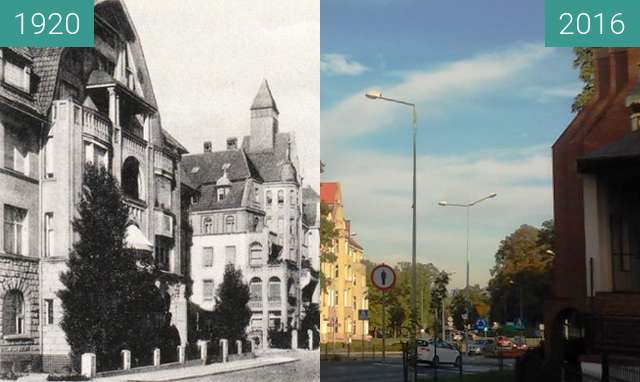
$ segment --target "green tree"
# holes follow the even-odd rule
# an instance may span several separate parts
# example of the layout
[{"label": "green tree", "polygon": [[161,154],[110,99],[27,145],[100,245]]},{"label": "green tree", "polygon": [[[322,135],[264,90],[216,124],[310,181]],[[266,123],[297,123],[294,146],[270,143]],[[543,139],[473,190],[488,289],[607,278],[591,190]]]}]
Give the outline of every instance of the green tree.
[{"label": "green tree", "polygon": [[431,293],[430,312],[435,318],[433,323],[434,333],[438,333],[442,325],[441,316],[442,315],[437,312],[441,312],[443,303],[447,296],[447,287],[449,283],[450,279],[450,274],[442,270],[435,279],[433,287]]},{"label": "green tree", "polygon": [[245,330],[249,324],[252,312],[248,306],[250,297],[249,286],[243,280],[242,270],[235,269],[233,264],[227,264],[225,270],[222,283],[218,286],[216,296],[216,303],[213,320],[213,332],[211,336],[213,340],[223,338],[228,339],[230,343],[240,340],[244,340],[246,336]]},{"label": "green tree", "polygon": [[160,345],[159,335],[168,310],[156,285],[152,256],[126,249],[124,243],[129,212],[124,204],[116,181],[106,169],[88,165],[85,170],[77,217],[73,218],[72,225],[79,238],[75,243],[67,261],[67,270],[59,277],[64,287],[58,293],[63,309],[61,325],[71,349],[71,355],[76,367],[82,353],[91,352],[96,354],[99,371],[117,367],[121,350],[128,349],[132,351],[133,358],[143,362],[151,357],[153,348]]},{"label": "green tree", "polygon": [[[330,219],[331,211],[331,207],[324,203],[321,203],[320,240],[320,258],[321,264],[333,264],[337,259],[335,252],[335,247],[338,236],[338,231],[336,230],[334,222]],[[321,287],[322,291],[326,291],[328,279],[322,271],[320,274]],[[332,266],[327,268],[332,269]]]},{"label": "green tree", "polygon": [[579,70],[579,77],[583,82],[583,90],[576,96],[572,105],[572,112],[580,112],[589,102],[593,96],[595,87],[595,78],[594,65],[593,48],[583,48],[577,47],[573,49],[574,55],[573,67]]}]

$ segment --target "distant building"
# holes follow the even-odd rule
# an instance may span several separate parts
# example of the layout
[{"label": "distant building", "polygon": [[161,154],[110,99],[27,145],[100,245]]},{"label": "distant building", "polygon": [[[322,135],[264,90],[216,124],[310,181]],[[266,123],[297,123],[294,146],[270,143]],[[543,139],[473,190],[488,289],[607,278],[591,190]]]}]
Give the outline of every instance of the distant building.
[{"label": "distant building", "polygon": [[338,237],[332,252],[337,257],[334,263],[325,262],[321,266],[327,281],[326,290],[321,292],[321,315],[320,330],[322,342],[345,341],[351,338],[361,338],[363,334],[368,337],[368,321],[358,321],[358,310],[368,309],[368,296],[366,267],[363,262],[364,258],[364,249],[355,239],[351,229],[350,221],[346,220],[344,214],[340,183],[333,182],[331,183],[321,183],[321,202],[329,207],[330,211],[329,219],[335,224],[335,228],[338,233]]},{"label": "distant building", "polygon": [[227,149],[223,151],[211,151],[212,144],[205,141],[203,154],[184,156],[184,172],[199,193],[190,215],[193,238],[191,251],[190,274],[194,284],[191,302],[207,312],[215,309],[216,289],[222,281],[226,264],[233,264],[235,268],[240,269],[250,287],[251,299],[249,305],[253,312],[248,330],[251,337],[265,344],[269,328],[297,328],[299,324],[301,301],[300,279],[303,260],[302,246],[303,236],[301,179],[296,166],[295,142],[292,134],[279,131],[278,118],[279,112],[267,82],[263,81],[250,109],[251,115],[250,135],[244,138],[241,147],[235,138],[227,139]]},{"label": "distant building", "polygon": [[320,265],[320,197],[314,189],[307,185],[302,191],[303,195],[303,230],[304,234],[303,247],[303,257],[307,261],[303,263],[301,283],[302,293],[302,305],[315,304],[320,304],[320,279],[319,275]]},{"label": "distant building", "polygon": [[553,145],[554,211],[555,221],[555,259],[553,273],[552,295],[545,305],[545,319],[546,355],[557,361],[599,363],[601,353],[607,352],[614,363],[622,357],[636,356],[635,365],[640,351],[640,263],[640,197],[640,89],[639,80],[640,49],[602,49],[594,49],[595,85],[593,99],[576,117]]},{"label": "distant building", "polygon": [[74,242],[78,239],[71,226],[82,185],[83,166],[88,162],[107,167],[120,182],[130,214],[127,245],[154,253],[156,262],[163,274],[158,281],[170,305],[173,322],[180,334],[182,343],[186,340],[186,305],[182,246],[183,228],[180,217],[182,204],[180,160],[186,149],[162,128],[155,96],[138,36],[122,0],[106,1],[95,1],[95,48],[50,48],[28,49],[0,48],[0,218],[4,223],[0,241],[0,312],[2,319],[0,358],[3,364],[13,362],[20,368],[30,366],[33,370],[58,371],[69,364],[70,348],[59,325],[63,312],[56,292],[63,287],[58,277],[66,268],[65,262]]}]

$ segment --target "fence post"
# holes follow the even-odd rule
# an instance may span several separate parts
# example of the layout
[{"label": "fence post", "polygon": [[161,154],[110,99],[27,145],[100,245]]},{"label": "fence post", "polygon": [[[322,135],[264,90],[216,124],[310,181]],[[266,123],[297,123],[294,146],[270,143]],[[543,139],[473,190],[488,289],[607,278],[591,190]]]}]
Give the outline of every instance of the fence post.
[{"label": "fence post", "polygon": [[222,362],[225,363],[227,362],[228,354],[228,340],[226,339],[221,339],[220,342],[221,352],[222,358]]},{"label": "fence post", "polygon": [[96,373],[96,355],[93,353],[84,353],[81,357],[81,374],[87,378],[91,378],[95,377]]},{"label": "fence post", "polygon": [[153,366],[160,366],[161,361],[160,360],[160,349],[158,348],[154,348],[153,353]]},{"label": "fence post", "polygon": [[313,336],[313,331],[312,329],[308,329],[307,331],[308,339],[308,348],[309,350],[313,350],[313,345],[314,347],[313,341],[314,337]]},{"label": "fence post", "polygon": [[242,341],[240,340],[236,340],[236,344],[237,354],[242,354]]},{"label": "fence post", "polygon": [[177,345],[178,358],[178,362],[182,364],[184,364],[186,360],[185,347],[184,345],[179,345],[178,347]]},{"label": "fence post", "polygon": [[121,351],[122,359],[122,364],[123,370],[127,370],[131,369],[131,352],[128,350],[123,350]]},{"label": "fence post", "polygon": [[198,345],[200,348],[200,357],[203,363],[206,364],[207,360],[207,345],[208,341],[204,340],[200,340],[198,341]]},{"label": "fence post", "polygon": [[290,333],[291,333],[291,349],[295,350],[296,349],[298,348],[298,333],[296,329],[292,329]]}]

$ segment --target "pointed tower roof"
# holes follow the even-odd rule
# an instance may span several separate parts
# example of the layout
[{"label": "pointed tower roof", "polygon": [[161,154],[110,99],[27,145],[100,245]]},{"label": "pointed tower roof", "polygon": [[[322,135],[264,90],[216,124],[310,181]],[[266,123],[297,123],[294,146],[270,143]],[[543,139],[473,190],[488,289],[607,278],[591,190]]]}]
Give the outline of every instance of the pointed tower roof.
[{"label": "pointed tower roof", "polygon": [[266,78],[262,83],[255,97],[250,110],[259,109],[272,108],[277,112],[275,113],[279,113],[277,106],[270,89]]}]

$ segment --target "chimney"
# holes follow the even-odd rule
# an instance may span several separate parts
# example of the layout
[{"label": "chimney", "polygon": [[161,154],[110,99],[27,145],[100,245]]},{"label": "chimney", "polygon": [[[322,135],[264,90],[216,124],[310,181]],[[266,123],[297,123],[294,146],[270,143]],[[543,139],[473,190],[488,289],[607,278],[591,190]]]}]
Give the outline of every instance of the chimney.
[{"label": "chimney", "polygon": [[238,141],[237,138],[233,137],[227,139],[227,150],[237,150],[238,146],[237,145]]},{"label": "chimney", "polygon": [[212,145],[211,141],[205,141],[204,144],[204,153],[208,153],[212,152]]}]

